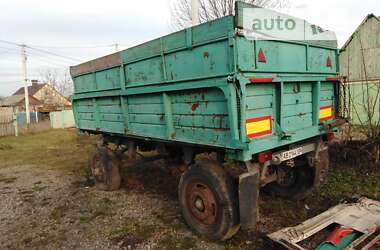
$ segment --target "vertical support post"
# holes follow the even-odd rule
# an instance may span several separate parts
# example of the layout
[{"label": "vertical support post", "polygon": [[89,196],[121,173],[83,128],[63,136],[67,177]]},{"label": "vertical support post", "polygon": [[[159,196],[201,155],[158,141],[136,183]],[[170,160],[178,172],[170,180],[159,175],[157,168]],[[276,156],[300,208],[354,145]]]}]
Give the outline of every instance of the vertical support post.
[{"label": "vertical support post", "polygon": [[93,102],[94,109],[95,121],[96,130],[100,130],[100,111],[97,103],[96,98],[92,98]]},{"label": "vertical support post", "polygon": [[22,65],[22,69],[24,85],[25,104],[25,108],[27,127],[30,123],[29,102],[28,84],[27,73],[27,62],[26,49],[25,51],[26,45],[21,45],[21,49]]},{"label": "vertical support post", "polygon": [[306,71],[308,72],[310,67],[309,66],[309,45],[304,46],[306,47],[306,63],[305,61],[306,65]]},{"label": "vertical support post", "polygon": [[17,116],[17,112],[15,113],[13,113],[13,123],[15,131],[15,135],[17,138],[18,134],[18,129]]},{"label": "vertical support post", "polygon": [[171,100],[170,96],[166,93],[163,93],[163,100],[164,106],[165,118],[167,129],[166,127],[167,133],[167,138],[170,139],[174,139],[176,135],[175,136],[175,132],[173,122],[172,108],[171,104]]},{"label": "vertical support post", "polygon": [[160,38],[160,53],[162,61],[163,78],[166,83],[167,79],[168,81],[167,76],[166,64],[165,57],[163,43],[162,38]]},{"label": "vertical support post", "polygon": [[129,123],[129,119],[128,104],[126,102],[126,97],[122,96],[120,96],[120,100],[121,108],[123,116],[124,129],[124,133],[128,133],[129,127],[130,127]]},{"label": "vertical support post", "polygon": [[236,91],[233,85],[234,84],[229,84],[223,91],[225,96],[227,100],[228,112],[228,114],[230,129],[233,140],[238,141],[239,139],[239,125],[238,127],[239,121],[238,110],[236,100],[237,100]]},{"label": "vertical support post", "polygon": [[61,125],[63,130],[65,128],[64,123],[64,115],[65,117],[64,111],[60,111],[61,115]]},{"label": "vertical support post", "polygon": [[38,123],[39,123],[38,117],[38,113],[36,109],[35,114],[35,122]]},{"label": "vertical support post", "polygon": [[320,100],[320,95],[321,83],[320,81],[313,83],[312,91],[312,95],[313,113],[313,126],[317,126],[319,123],[319,118]]},{"label": "vertical support post", "polygon": [[125,71],[124,64],[125,63],[121,62],[120,67],[120,87],[122,91],[125,90],[126,84]]},{"label": "vertical support post", "polygon": [[279,125],[282,126],[284,124],[283,119],[282,113],[282,109],[284,105],[284,82],[281,81],[280,83],[279,96],[279,101],[278,110],[277,112]]}]

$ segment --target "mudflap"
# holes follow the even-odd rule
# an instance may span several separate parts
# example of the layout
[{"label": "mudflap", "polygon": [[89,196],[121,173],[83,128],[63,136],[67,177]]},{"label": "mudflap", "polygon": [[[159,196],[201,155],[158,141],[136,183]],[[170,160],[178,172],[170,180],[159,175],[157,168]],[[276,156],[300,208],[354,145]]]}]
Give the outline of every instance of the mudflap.
[{"label": "mudflap", "polygon": [[326,181],[329,167],[329,152],[328,147],[324,142],[320,141],[321,142],[318,142],[314,157],[313,156],[313,161],[311,165],[315,168],[314,186],[318,186],[322,184]]},{"label": "mudflap", "polygon": [[255,164],[250,163],[246,163],[247,168],[248,172],[243,174],[239,176],[239,204],[240,220],[241,228],[244,230],[254,230],[256,227],[259,215],[259,210],[258,203],[260,183],[260,172],[259,167]]}]

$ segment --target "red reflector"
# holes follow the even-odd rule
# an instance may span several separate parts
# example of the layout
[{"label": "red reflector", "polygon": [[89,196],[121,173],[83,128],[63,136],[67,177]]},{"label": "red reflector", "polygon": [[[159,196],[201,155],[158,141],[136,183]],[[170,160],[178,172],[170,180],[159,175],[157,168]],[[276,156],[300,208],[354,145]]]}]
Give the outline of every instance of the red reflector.
[{"label": "red reflector", "polygon": [[354,232],[355,231],[351,228],[347,228],[342,226],[343,227],[338,227],[334,229],[332,233],[328,236],[325,242],[327,242],[332,244],[335,246],[339,245],[343,237],[344,237]]},{"label": "red reflector", "polygon": [[258,154],[258,159],[259,163],[264,163],[268,161],[272,160],[272,152],[268,151],[269,152],[263,152]]},{"label": "red reflector", "polygon": [[262,78],[252,77],[249,79],[251,83],[269,83],[273,82],[273,79],[275,78]]},{"label": "red reflector", "polygon": [[258,55],[258,62],[266,63],[266,58],[264,53],[262,49],[260,48]]},{"label": "red reflector", "polygon": [[326,81],[339,81],[339,77],[328,77],[327,76]]},{"label": "red reflector", "polygon": [[328,142],[329,140],[329,142],[334,140],[335,138],[335,134],[333,133],[329,133],[326,135]]},{"label": "red reflector", "polygon": [[332,61],[329,55],[327,58],[326,66],[330,68],[332,68]]}]

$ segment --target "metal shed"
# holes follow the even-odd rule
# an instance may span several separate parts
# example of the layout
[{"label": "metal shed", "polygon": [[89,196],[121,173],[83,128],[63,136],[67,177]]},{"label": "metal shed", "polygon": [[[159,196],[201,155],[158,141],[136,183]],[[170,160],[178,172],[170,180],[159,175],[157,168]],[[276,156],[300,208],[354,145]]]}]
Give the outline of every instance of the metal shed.
[{"label": "metal shed", "polygon": [[364,20],[355,31],[341,49],[339,58],[340,60],[340,73],[343,78],[344,84],[342,93],[342,97],[345,103],[343,113],[351,118],[354,125],[366,125],[370,123],[379,125],[380,99],[380,18],[370,13]]}]

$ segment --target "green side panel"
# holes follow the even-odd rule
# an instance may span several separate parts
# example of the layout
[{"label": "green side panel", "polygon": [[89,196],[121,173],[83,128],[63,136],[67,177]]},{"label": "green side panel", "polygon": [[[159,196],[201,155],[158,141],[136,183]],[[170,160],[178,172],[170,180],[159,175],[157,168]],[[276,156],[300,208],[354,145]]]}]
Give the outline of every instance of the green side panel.
[{"label": "green side panel", "polygon": [[[315,47],[310,46],[308,51],[309,57],[308,56],[309,64],[309,70],[312,72],[320,72],[334,74],[337,72],[338,59],[337,52],[335,49],[330,49]],[[328,66],[327,62],[328,58],[330,58],[331,66]]]},{"label": "green side panel", "polygon": [[124,71],[126,82],[126,87],[138,86],[142,85],[185,80],[197,78],[206,78],[230,74],[233,70],[233,58],[231,58],[232,50],[228,42],[228,36],[233,30],[233,17],[225,17],[217,20],[168,35],[121,52],[121,60],[124,65]]},{"label": "green side panel", "polygon": [[84,75],[77,77],[74,78],[75,93],[87,92],[91,91],[95,91],[96,89],[94,74],[88,74]]},{"label": "green side panel", "polygon": [[128,64],[125,68],[126,81],[127,85],[131,83],[135,83],[140,84],[160,82],[164,81],[163,69],[162,64],[162,60],[159,56],[155,58],[151,58],[146,61],[140,61],[133,63]]},{"label": "green side panel", "polygon": [[269,41],[258,40],[256,43],[256,49],[255,47],[256,56],[257,58],[261,48],[266,58],[266,62],[258,62],[257,67],[258,70],[278,72],[306,72],[306,50],[304,45],[295,44],[287,43],[279,41]]},{"label": "green side panel", "polygon": [[[287,41],[281,41],[275,40],[271,41],[265,40],[257,40],[255,41],[249,40],[243,37],[237,37],[238,61],[238,68],[242,71],[262,72],[285,73],[295,73],[334,74],[337,70],[337,50],[329,48],[311,46],[306,44]],[[259,61],[258,58],[260,51],[264,52],[265,61]]]},{"label": "green side panel", "polygon": [[233,30],[233,17],[229,16],[203,24],[162,37],[123,51],[122,50],[121,56],[122,62],[127,64],[136,61],[145,59],[156,56],[160,56],[161,52],[166,53],[177,51],[175,50],[191,49],[193,46],[227,37],[230,30]]},{"label": "green side panel", "polygon": [[[189,91],[171,92],[166,93],[170,100],[171,110],[170,118],[167,111],[166,113],[164,100],[162,94],[136,95],[128,96],[128,115],[129,121],[128,134],[136,136],[148,137],[214,146],[223,146],[230,147],[232,142],[230,134],[227,102],[222,91],[216,88],[209,88]],[[120,101],[116,98],[105,97],[97,99],[100,112],[100,127],[102,131],[108,131],[113,130],[113,133],[117,133],[124,134],[123,129],[123,117],[122,112],[118,113],[106,114],[104,108],[115,107],[116,110],[120,110]],[[78,105],[78,115],[80,122],[84,119],[91,121],[91,125],[96,122],[94,110],[93,106],[87,106],[93,112],[85,113],[80,111],[81,107],[80,101],[75,103]],[[173,132],[168,134],[168,120],[172,121]]]},{"label": "green side panel", "polygon": [[120,89],[120,72],[118,68],[112,68],[110,69],[102,70],[97,72],[91,73],[86,74],[75,78],[75,89],[76,93],[88,92],[91,91],[99,91],[116,89]]},{"label": "green side panel", "polygon": [[189,50],[185,50],[177,53],[170,54],[165,58],[167,75],[168,79],[172,81],[176,81],[186,79],[206,77],[226,74],[227,73],[232,71],[232,69],[228,63],[229,59],[229,47],[227,41],[223,41],[207,45],[206,45]]}]

